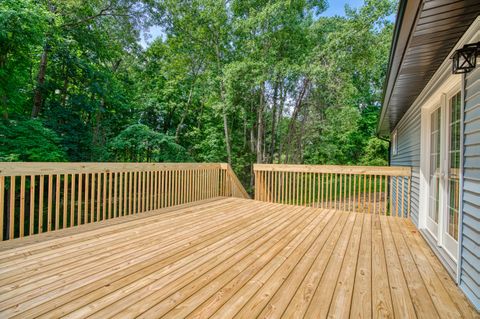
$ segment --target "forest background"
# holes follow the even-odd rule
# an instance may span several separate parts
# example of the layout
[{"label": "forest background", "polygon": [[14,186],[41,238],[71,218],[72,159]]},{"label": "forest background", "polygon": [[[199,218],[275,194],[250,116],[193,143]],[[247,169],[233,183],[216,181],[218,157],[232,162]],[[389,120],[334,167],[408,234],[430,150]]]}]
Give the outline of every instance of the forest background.
[{"label": "forest background", "polygon": [[[382,90],[387,68],[393,28],[392,16],[397,8],[394,0],[368,0],[359,8],[346,7],[344,16],[323,16],[329,4],[323,0],[39,0],[1,0],[0,8],[0,161],[141,162],[229,162],[246,187],[252,187],[252,163],[285,163],[367,165],[387,165],[388,142],[376,138],[376,126],[382,100]],[[142,37],[153,27],[162,34],[145,46],[141,45]]]}]

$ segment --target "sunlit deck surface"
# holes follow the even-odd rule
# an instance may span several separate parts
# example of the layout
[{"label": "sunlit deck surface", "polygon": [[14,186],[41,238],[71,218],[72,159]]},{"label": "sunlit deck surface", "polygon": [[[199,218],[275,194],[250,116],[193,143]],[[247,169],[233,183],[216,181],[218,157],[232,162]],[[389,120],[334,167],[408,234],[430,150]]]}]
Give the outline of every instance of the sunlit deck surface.
[{"label": "sunlit deck surface", "polygon": [[233,198],[218,198],[211,200],[152,212],[12,241],[0,244],[0,318],[15,316],[19,318],[41,317],[50,318],[62,317],[123,318],[133,317],[156,318],[231,318],[277,318],[370,317],[467,318],[478,317],[411,222],[405,219],[365,214],[338,212],[315,208],[305,208]]}]

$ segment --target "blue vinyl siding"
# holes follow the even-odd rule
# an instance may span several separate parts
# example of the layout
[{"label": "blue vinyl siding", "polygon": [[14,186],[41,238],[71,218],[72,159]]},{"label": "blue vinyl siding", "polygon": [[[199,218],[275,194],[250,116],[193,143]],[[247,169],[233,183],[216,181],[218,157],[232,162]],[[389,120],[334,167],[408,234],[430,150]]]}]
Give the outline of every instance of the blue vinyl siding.
[{"label": "blue vinyl siding", "polygon": [[463,177],[464,179],[462,197],[463,202],[461,256],[460,280],[459,284],[461,288],[477,308],[480,309],[480,196],[480,67],[478,67],[466,76],[465,82],[464,129],[464,166]]},{"label": "blue vinyl siding", "polygon": [[[408,166],[412,167],[411,193],[410,204],[410,215],[414,224],[418,226],[419,193],[420,151],[420,143],[421,133],[420,129],[421,123],[421,111],[419,107],[413,108],[411,107],[400,121],[396,127],[397,133],[397,145],[398,151],[396,155],[391,154],[391,166]],[[408,208],[407,196],[405,196],[403,207]],[[393,190],[396,189],[394,180]],[[396,198],[394,193],[394,199]]]}]

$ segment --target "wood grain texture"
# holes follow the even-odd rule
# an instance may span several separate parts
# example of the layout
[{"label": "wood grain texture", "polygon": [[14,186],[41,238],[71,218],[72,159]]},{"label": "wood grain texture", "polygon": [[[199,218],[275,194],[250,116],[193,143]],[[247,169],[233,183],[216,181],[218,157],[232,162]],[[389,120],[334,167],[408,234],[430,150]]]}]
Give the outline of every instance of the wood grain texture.
[{"label": "wood grain texture", "polygon": [[[405,217],[409,217],[410,203],[406,206],[405,197],[410,200],[410,187],[411,171],[410,167],[381,167],[326,165],[295,165],[273,164],[254,164],[255,182],[255,199],[262,201],[300,206],[330,208],[351,212],[361,212],[369,214]],[[388,192],[388,183],[395,185],[394,191]]]},{"label": "wood grain texture", "polygon": [[[1,240],[18,238],[35,234],[34,223],[36,214],[39,226],[36,233],[49,232],[90,223],[97,222],[132,214],[144,213],[163,207],[175,206],[190,202],[216,197],[220,195],[228,197],[249,198],[249,195],[229,165],[220,163],[204,164],[198,163],[17,163],[13,164],[0,162],[1,194],[1,223],[8,223],[0,229]],[[36,197],[35,189],[40,189]],[[68,207],[71,215],[67,216]],[[45,230],[43,223],[46,219]]]},{"label": "wood grain texture", "polygon": [[142,214],[135,214],[49,233],[2,242],[0,248],[0,317],[5,318],[81,318],[130,317],[147,318],[359,318],[388,317],[392,318],[479,317],[478,313],[470,306],[409,220],[369,214],[343,212],[311,207],[300,207],[235,198],[218,198],[166,208]]}]

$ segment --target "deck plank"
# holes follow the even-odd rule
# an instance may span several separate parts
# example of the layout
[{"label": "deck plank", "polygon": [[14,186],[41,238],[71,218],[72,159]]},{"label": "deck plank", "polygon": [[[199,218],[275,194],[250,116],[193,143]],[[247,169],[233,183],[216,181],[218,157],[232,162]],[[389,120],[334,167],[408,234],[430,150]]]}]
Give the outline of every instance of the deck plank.
[{"label": "deck plank", "polygon": [[[78,299],[68,304],[64,305],[64,311],[66,311],[65,307],[72,309],[79,306],[84,306],[72,313],[70,317],[77,317],[81,314],[85,315],[96,311],[106,306],[110,306],[115,302],[128,294],[135,293],[136,295],[141,294],[143,299],[146,295],[139,293],[139,289],[146,287],[150,281],[143,278],[147,276],[153,281],[158,277],[161,277],[162,269],[158,270],[159,267],[154,267],[152,272],[145,273],[145,269],[114,282],[107,287],[103,287],[100,289],[91,293],[90,296],[93,302],[85,306],[84,298]],[[199,254],[198,247],[196,249],[189,251]],[[157,292],[166,290],[168,293],[168,288],[164,287],[161,290],[157,290]],[[54,314],[58,309],[54,312],[48,313],[49,316]],[[170,264],[170,271],[174,265]],[[173,283],[178,285],[179,281]],[[123,308],[121,306],[119,310],[120,312]],[[166,274],[165,269],[162,274]],[[171,291],[176,291],[170,287]],[[183,259],[184,262],[189,260]],[[162,281],[166,284],[166,280]],[[132,305],[129,309],[133,309]],[[138,306],[135,303],[134,306]]]},{"label": "deck plank", "polygon": [[365,215],[358,215],[351,236],[345,255],[340,273],[337,281],[335,291],[330,306],[328,314],[328,318],[347,318],[349,315],[351,306],[353,290],[355,279],[356,270],[358,262],[358,257]]},{"label": "deck plank", "polygon": [[[58,268],[68,266],[71,268],[76,269],[81,266],[98,260],[105,261],[105,258],[112,255],[119,256],[130,252],[129,248],[134,247],[146,247],[145,244],[153,244],[161,240],[163,244],[167,244],[163,236],[167,237],[173,234],[177,235],[175,240],[179,240],[183,235],[187,237],[191,238],[191,231],[180,231],[173,224],[156,223],[152,221],[153,225],[148,224],[148,228],[142,228],[142,232],[139,232],[137,227],[134,231],[128,230],[117,234],[112,238],[98,237],[90,242],[78,247],[75,243],[75,247],[66,251],[62,247],[50,255],[39,260],[29,262],[20,269],[13,264],[6,266],[0,266],[2,269],[0,280],[0,293],[4,293],[9,290],[5,285],[19,280],[25,278],[29,278],[36,281],[43,277],[47,277],[52,274],[58,273]],[[209,213],[215,214],[215,208],[204,210],[204,216],[190,216],[192,220],[188,222],[183,221],[185,227],[196,225],[206,227],[205,222],[212,223],[211,217]],[[22,282],[24,284],[28,282],[28,279]],[[224,218],[232,218],[230,216]]]},{"label": "deck plank", "polygon": [[395,244],[394,245],[392,234],[388,222],[388,216],[380,216],[381,227],[386,260],[389,283],[393,306],[394,313],[396,317],[405,318],[416,318],[416,314],[414,308],[408,289],[401,266]]},{"label": "deck plank", "polygon": [[372,249],[371,250],[372,227],[372,215],[366,214],[364,218],[364,223],[362,229],[362,233],[360,245],[354,284],[350,310],[350,317],[355,318],[372,318],[372,293],[371,289],[372,285],[371,278]]},{"label": "deck plank", "polygon": [[86,318],[114,317],[119,318],[254,318],[370,318],[374,317],[413,318],[458,317],[475,318],[479,316],[459,290],[411,222],[400,218],[287,205],[232,198],[218,198],[142,214],[126,216],[96,224],[91,224],[0,244],[0,318],[7,318]]},{"label": "deck plank", "polygon": [[[177,242],[175,237],[170,245],[164,246],[160,243],[159,245],[152,248],[150,253],[142,254],[142,260],[132,255],[130,261],[125,261],[128,267],[115,269],[111,270],[108,266],[104,271],[104,276],[99,280],[94,280],[90,279],[90,284],[86,284],[86,279],[79,280],[77,289],[72,289],[72,284],[68,288],[68,293],[62,291],[61,304],[63,304],[67,301],[83,296],[88,293],[90,298],[96,301],[100,296],[96,294],[98,289],[107,284],[110,285],[118,280],[140,271],[140,277],[132,283],[135,287],[142,285],[142,280],[146,280],[156,272],[162,271],[166,267],[172,264],[176,267],[171,266],[167,269],[172,271],[189,262],[190,259],[194,259],[207,251],[213,250],[229,240],[245,234],[247,232],[252,230],[245,226],[248,222],[252,223],[252,227],[262,226],[262,220],[270,217],[265,215],[254,218],[250,216],[236,220],[234,215],[232,218],[232,222],[223,224],[219,227],[208,226],[208,235],[200,233],[191,236]],[[29,312],[23,313],[22,316],[29,314],[35,315],[39,309],[55,309],[58,299],[53,302],[45,303]],[[264,212],[276,213],[275,208],[270,203],[270,209]],[[214,225],[219,220],[213,220]]]},{"label": "deck plank", "polygon": [[[144,289],[155,291],[151,294],[147,294],[140,292],[144,302],[133,304],[119,314],[119,317],[136,317],[147,311],[153,315],[162,316],[181,300],[182,296],[182,292],[187,294],[205,285],[210,285],[210,282],[217,276],[228,270],[228,274],[235,275],[236,267],[243,258],[248,256],[256,251],[261,250],[268,246],[268,241],[280,232],[288,229],[292,226],[297,226],[295,219],[301,224],[304,222],[309,225],[309,217],[299,215],[301,211],[294,212],[292,209],[290,212],[292,216],[286,220],[277,220],[271,223],[269,227],[262,230],[258,229],[253,235],[249,235],[244,242],[235,245],[230,249],[224,252],[220,250],[216,250],[210,259],[200,266],[195,268],[195,272],[189,272],[174,280],[165,285],[168,281],[164,280],[153,284],[155,286],[148,286]],[[176,292],[174,296],[162,303],[172,290]],[[100,312],[93,316],[100,318],[104,315]],[[112,314],[111,310],[105,309],[105,313]],[[186,292],[181,289],[190,284],[192,285],[186,288]],[[125,298],[121,302],[123,307],[125,307]],[[155,285],[159,285],[157,290]]]},{"label": "deck plank", "polygon": [[373,318],[394,318],[393,308],[389,285],[385,255],[383,244],[382,229],[381,231],[380,219],[378,215],[374,215],[372,218],[372,310]]},{"label": "deck plank", "polygon": [[[190,314],[189,318],[208,318],[219,309],[218,308],[230,300],[230,305],[225,305],[224,308],[226,309],[236,301],[236,298],[232,298],[233,295],[258,273],[260,273],[265,268],[260,268],[255,271],[249,271],[252,269],[248,269],[242,273],[233,280],[223,287],[213,296]],[[316,227],[324,228],[323,233],[325,234],[329,234],[331,230],[338,220],[341,215],[334,214],[330,211],[327,217],[322,220],[322,224]],[[282,251],[276,258],[281,258],[281,255],[287,255],[288,250],[292,250],[296,245],[293,241],[289,246],[289,248]],[[246,295],[238,292],[237,297],[242,299],[246,299]],[[303,239],[299,237],[298,240]],[[254,291],[252,288],[250,291]],[[228,309],[232,310],[233,308]]]},{"label": "deck plank", "polygon": [[317,238],[315,242],[308,251],[304,255],[285,281],[277,290],[267,305],[263,309],[259,316],[261,318],[273,318],[282,316],[293,297],[306,274],[315,266],[315,262],[324,249],[328,249],[328,241],[326,240],[329,236],[336,237],[335,228],[331,233],[323,231]]},{"label": "deck plank", "polygon": [[[272,268],[276,268],[272,275],[264,283],[261,279],[257,285],[252,285],[246,286],[247,290],[246,293],[249,294],[249,290],[255,292],[249,300],[241,308],[235,316],[237,318],[248,318],[257,317],[272,297],[284,282],[289,275],[296,266],[301,258],[311,249],[315,249],[315,241],[322,231],[317,228],[300,244],[290,256],[280,263],[278,269],[276,264],[272,264],[266,267],[267,271]],[[335,225],[334,229],[329,235],[334,238],[338,236],[348,216],[342,214],[339,224]],[[224,312],[219,311],[214,315],[222,317]]]},{"label": "deck plank", "polygon": [[440,280],[461,313],[463,318],[480,318],[480,316],[469,303],[466,297],[455,284],[446,270],[440,262],[433,251],[429,248],[427,243],[421,236],[411,221],[405,220],[403,224],[412,235],[415,240],[432,267],[439,277]]},{"label": "deck plank", "polygon": [[[429,293],[438,312],[444,318],[460,318],[460,313],[442,284],[441,283],[436,273],[433,269],[428,260],[419,247],[416,241],[412,237],[411,232],[405,231],[402,233],[407,243],[407,247],[409,248],[412,255]],[[395,220],[396,223],[401,223],[401,220]]]},{"label": "deck plank", "polygon": [[[166,314],[165,318],[176,318],[190,316],[196,316],[191,314],[194,310],[198,309],[200,304],[215,293],[219,291],[234,279],[239,278],[242,272],[250,268],[250,266],[246,267],[242,265],[236,265],[235,268],[241,268],[234,271],[225,272],[220,277],[204,286],[200,291],[186,300]],[[306,232],[310,231],[314,228],[323,228],[334,213],[330,213],[323,216],[312,214],[309,219],[317,217],[318,223],[310,220],[307,224],[303,223],[294,230],[294,232],[286,233],[286,236],[282,238],[279,237],[274,240],[269,240],[269,245],[265,245],[262,249],[258,250],[258,254],[251,255],[252,259],[251,261],[255,263],[255,269],[257,270],[264,266],[275,256],[282,250],[296,237],[301,235],[299,231],[301,229]],[[140,317],[146,318],[150,315],[158,314],[162,303],[151,309]],[[208,309],[213,310],[212,304],[208,302]],[[245,277],[243,277],[243,282],[245,282]],[[234,287],[238,286],[238,280],[237,283]],[[221,292],[224,294],[225,290]]]},{"label": "deck plank", "polygon": [[[13,291],[3,292],[0,296],[0,309],[13,306],[19,298],[26,299],[34,299],[38,296],[40,301],[46,298],[45,294],[55,289],[62,289],[66,284],[70,284],[68,289],[72,289],[72,281],[81,281],[81,285],[87,282],[86,278],[90,276],[91,280],[101,278],[100,274],[102,269],[105,269],[104,273],[107,274],[112,271],[121,269],[130,266],[125,262],[125,258],[117,258],[117,255],[112,254],[113,260],[109,260],[100,267],[92,267],[88,264],[84,267],[84,271],[78,271],[83,268],[65,268],[60,271],[75,271],[75,274],[67,278],[59,278],[64,276],[61,272],[56,276],[47,277],[45,281],[31,282],[25,285],[21,285]],[[132,245],[127,251],[134,252],[129,258],[137,258],[137,262],[141,255],[144,259],[151,255],[142,250],[138,250],[138,246]],[[165,245],[165,237],[162,241],[154,242],[157,246],[147,246],[147,252],[158,253],[158,245]],[[251,220],[246,212],[244,217],[243,215],[233,222],[241,225],[239,227],[243,227],[244,223]],[[191,232],[186,232],[183,239],[188,241],[192,239]],[[175,239],[171,239],[171,244],[178,241]],[[119,234],[117,240],[122,239],[121,234]],[[216,224],[214,223],[209,225],[209,229]],[[12,298],[13,293],[17,295],[17,298]],[[221,221],[228,217],[222,216]],[[24,305],[28,304],[24,302]],[[23,294],[28,292],[28,294]]]},{"label": "deck plank", "polygon": [[308,318],[324,318],[327,316],[334,292],[341,267],[346,251],[349,242],[358,216],[359,219],[361,215],[353,214],[348,216],[347,222],[344,227],[340,237],[337,242],[320,281],[313,296],[305,315]]},{"label": "deck plank", "polygon": [[413,258],[407,246],[407,242],[404,240],[401,229],[395,219],[388,219],[388,220],[400,260],[403,271],[409,290],[411,299],[418,317],[422,318],[426,317],[433,318],[439,318],[439,316],[431,298],[420,274]]}]

